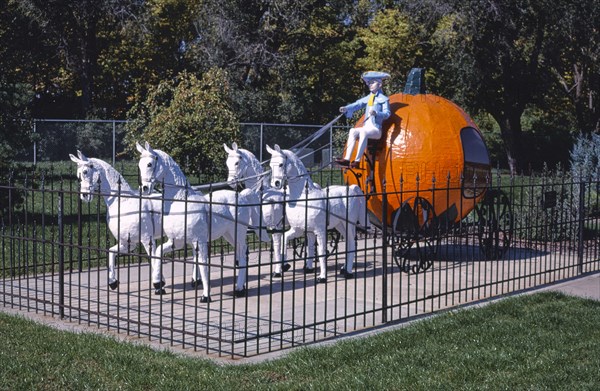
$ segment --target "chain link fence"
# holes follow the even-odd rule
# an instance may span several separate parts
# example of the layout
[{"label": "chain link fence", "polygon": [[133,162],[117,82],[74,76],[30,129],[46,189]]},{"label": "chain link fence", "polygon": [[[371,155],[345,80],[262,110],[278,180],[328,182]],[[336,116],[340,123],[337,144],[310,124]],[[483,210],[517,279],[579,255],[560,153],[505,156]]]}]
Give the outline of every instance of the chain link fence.
[{"label": "chain link fence", "polygon": [[[69,159],[69,154],[74,153],[78,150],[84,151],[86,155],[103,159],[114,164],[120,154],[125,150],[124,141],[126,120],[81,120],[59,119],[38,119],[33,121],[33,131],[36,140],[28,150],[18,156],[18,161],[31,163],[65,161]],[[260,160],[264,161],[263,154],[267,152],[260,146],[278,144],[283,148],[290,148],[309,137],[322,128],[322,125],[254,123],[240,123],[240,137],[238,141],[240,146],[253,152]],[[341,151],[345,142],[345,136],[349,126],[336,126],[332,127],[321,136],[314,140],[304,151],[304,161],[307,166],[322,165],[328,164],[333,156]]]}]

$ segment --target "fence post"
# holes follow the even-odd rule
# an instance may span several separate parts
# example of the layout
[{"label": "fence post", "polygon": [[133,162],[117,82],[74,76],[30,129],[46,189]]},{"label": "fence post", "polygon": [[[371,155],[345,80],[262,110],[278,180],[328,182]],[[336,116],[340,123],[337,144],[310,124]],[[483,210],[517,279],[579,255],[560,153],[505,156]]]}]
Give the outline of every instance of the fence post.
[{"label": "fence post", "polygon": [[263,162],[263,155],[262,157],[263,151],[263,133],[264,127],[263,129],[264,124],[262,122],[260,125],[260,134],[259,153],[259,161],[262,162]]},{"label": "fence post", "polygon": [[[334,160],[333,149],[333,123],[330,127],[329,134],[329,159],[330,161],[326,163],[328,164],[330,163]],[[321,162],[321,165],[323,165],[323,162]]]},{"label": "fence post", "polygon": [[382,323],[388,323],[387,314],[388,304],[387,300],[388,282],[388,266],[387,257],[388,247],[387,212],[388,205],[386,187],[386,181],[384,180],[382,184],[382,257]]},{"label": "fence post", "polygon": [[579,197],[578,220],[578,247],[577,251],[578,257],[578,273],[583,275],[583,264],[584,236],[585,206],[585,193],[586,189],[585,182],[582,177],[579,187]]},{"label": "fence post", "polygon": [[59,252],[58,255],[58,281],[59,287],[59,315],[62,320],[64,317],[64,192],[61,190],[58,194],[58,242],[59,240],[58,247]]},{"label": "fence post", "polygon": [[112,163],[113,167],[115,165],[116,157],[116,122],[114,119],[112,122],[113,127],[112,132]]},{"label": "fence post", "polygon": [[[34,141],[37,139],[34,139],[33,148],[33,164],[36,165],[37,163],[37,141]],[[34,119],[33,122],[33,133],[35,134],[37,130],[37,120]]]}]

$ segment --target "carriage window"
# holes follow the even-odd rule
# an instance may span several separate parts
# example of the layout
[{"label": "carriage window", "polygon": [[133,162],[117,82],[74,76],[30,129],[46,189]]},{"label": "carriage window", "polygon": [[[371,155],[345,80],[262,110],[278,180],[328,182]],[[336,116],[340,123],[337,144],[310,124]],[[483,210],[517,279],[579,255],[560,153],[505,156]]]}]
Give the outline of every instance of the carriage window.
[{"label": "carriage window", "polygon": [[471,127],[462,128],[460,135],[464,156],[464,168],[463,175],[464,179],[463,186],[463,196],[471,198],[479,196],[486,188],[490,173],[490,161],[488,152],[484,142],[479,132],[475,129]]}]

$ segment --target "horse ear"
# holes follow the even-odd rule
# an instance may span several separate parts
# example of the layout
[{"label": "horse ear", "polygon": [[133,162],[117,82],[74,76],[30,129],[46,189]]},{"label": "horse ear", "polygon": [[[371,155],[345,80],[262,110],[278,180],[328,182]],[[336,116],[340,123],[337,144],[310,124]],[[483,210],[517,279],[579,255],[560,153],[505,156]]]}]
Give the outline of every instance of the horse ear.
[{"label": "horse ear", "polygon": [[226,145],[228,144],[224,143],[223,146],[225,151],[229,154],[230,154],[235,151],[231,149]]},{"label": "horse ear", "polygon": [[277,143],[276,145],[275,143],[274,148],[276,151],[281,153],[281,149],[279,145]]},{"label": "horse ear", "polygon": [[236,142],[233,142],[232,145],[233,150],[237,152],[238,150],[238,146]]},{"label": "horse ear", "polygon": [[275,152],[267,143],[266,145],[266,150],[271,154],[273,154]]},{"label": "horse ear", "polygon": [[81,160],[85,162],[89,160],[79,149],[77,152],[78,156]]},{"label": "horse ear", "polygon": [[136,147],[137,151],[141,154],[145,152],[144,147],[143,147],[138,143],[140,142],[136,142]]},{"label": "horse ear", "polygon": [[154,154],[154,150],[153,149],[147,141],[146,141],[145,145],[145,149],[150,153]]},{"label": "horse ear", "polygon": [[82,163],[81,160],[72,154],[69,154],[70,159],[74,162],[78,164]]}]

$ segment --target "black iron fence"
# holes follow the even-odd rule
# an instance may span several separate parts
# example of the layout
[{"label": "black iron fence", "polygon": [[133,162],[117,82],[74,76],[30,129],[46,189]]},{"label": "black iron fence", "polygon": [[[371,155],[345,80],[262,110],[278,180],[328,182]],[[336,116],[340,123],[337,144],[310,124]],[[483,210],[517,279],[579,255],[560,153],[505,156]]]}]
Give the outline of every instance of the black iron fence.
[{"label": "black iron fence", "polygon": [[[235,280],[242,270],[234,255],[234,247],[223,239],[211,238],[208,262],[210,266],[211,302],[202,302],[203,288],[191,283],[195,268],[193,257],[197,249],[194,244],[164,256],[160,263],[166,286],[158,287],[152,284],[151,259],[143,247],[131,242],[118,255],[115,274],[120,284],[113,290],[109,284],[107,266],[110,247],[116,244],[106,220],[106,204],[98,195],[89,202],[81,201],[76,174],[35,173],[25,177],[11,177],[11,182],[0,185],[0,195],[3,200],[0,233],[0,297],[4,306],[89,325],[215,355],[245,357],[306,344],[466,304],[600,271],[600,214],[599,183],[566,175],[549,177],[493,177],[482,198],[463,198],[456,210],[469,212],[447,219],[432,199],[446,199],[452,188],[422,182],[418,191],[400,191],[392,183],[366,197],[382,200],[382,215],[366,212],[373,223],[356,234],[352,276],[339,270],[349,256],[348,243],[339,233],[329,232],[327,246],[327,281],[318,283],[319,267],[308,268],[306,236],[290,242],[284,251],[290,267],[281,277],[273,275],[277,267],[272,242],[260,242],[254,233],[248,234],[246,293],[237,294]],[[402,200],[403,207],[395,211],[388,210],[390,196]],[[324,186],[337,176],[332,170],[319,179]],[[119,193],[119,197],[138,197]],[[117,230],[128,228],[124,222]],[[158,246],[167,238],[158,238]]]}]

